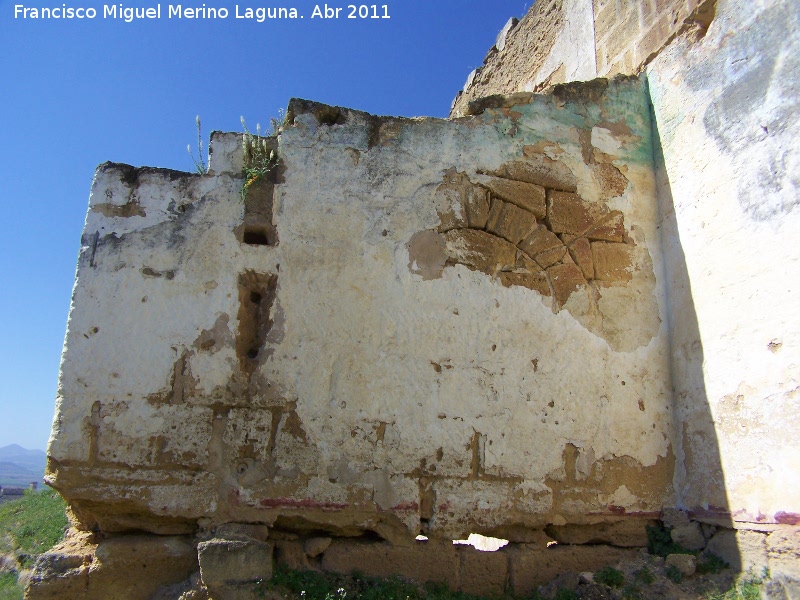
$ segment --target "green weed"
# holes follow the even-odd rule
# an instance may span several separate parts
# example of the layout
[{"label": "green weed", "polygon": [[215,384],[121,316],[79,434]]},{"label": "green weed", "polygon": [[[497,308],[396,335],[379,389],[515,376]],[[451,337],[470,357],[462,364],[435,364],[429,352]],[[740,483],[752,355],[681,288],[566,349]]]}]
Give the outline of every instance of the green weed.
[{"label": "green weed", "polygon": [[666,577],[676,584],[680,584],[683,580],[683,574],[675,565],[671,565],[667,567],[665,573]]},{"label": "green weed", "polygon": [[639,570],[635,572],[634,576],[635,580],[644,584],[649,585],[655,581],[655,577],[648,567],[644,566]]},{"label": "green weed", "polygon": [[646,530],[648,541],[648,553],[655,555],[665,557],[670,554],[692,554],[692,553],[673,541],[670,533],[672,528],[646,526]]},{"label": "green weed", "polygon": [[624,582],[624,577],[623,573],[613,567],[607,566],[595,573],[594,578],[594,582],[610,586],[611,587],[617,588],[622,586]]},{"label": "green weed", "polygon": [[203,145],[201,130],[201,123],[199,115],[196,116],[197,140],[198,157],[196,159],[195,157],[190,144],[187,146],[187,150],[194,164],[196,172],[202,175],[207,173],[208,167],[204,157],[205,155]]},{"label": "green weed", "polygon": [[[278,166],[278,158],[277,153],[269,148],[268,137],[261,135],[260,124],[257,124],[255,136],[248,129],[244,117],[240,117],[244,132],[243,138],[244,168],[245,181],[242,188],[242,199],[246,198],[249,188],[259,181],[267,177]],[[273,129],[278,121],[273,119]]]},{"label": "green weed", "polygon": [[477,600],[478,597],[450,590],[445,584],[429,583],[422,587],[397,577],[382,579],[367,577],[359,574],[345,575],[304,571],[297,571],[278,567],[270,581],[259,584],[258,590],[264,592],[269,589],[281,589],[289,592],[292,598],[304,600],[469,600]]},{"label": "green weed", "polygon": [[769,572],[765,569],[761,577],[752,575],[742,578],[730,589],[726,591],[712,593],[707,595],[705,600],[760,600],[761,596],[761,589],[765,579],[769,579]]},{"label": "green weed", "polygon": [[577,598],[576,594],[574,591],[564,588],[559,588],[553,600],[576,600]]},{"label": "green weed", "polygon": [[643,596],[641,592],[635,584],[631,583],[623,587],[621,594],[623,600],[639,600],[643,598]]},{"label": "green weed", "polygon": [[707,552],[699,557],[697,564],[696,571],[699,574],[715,574],[719,573],[723,570],[729,568],[730,565],[719,556],[711,552]]}]

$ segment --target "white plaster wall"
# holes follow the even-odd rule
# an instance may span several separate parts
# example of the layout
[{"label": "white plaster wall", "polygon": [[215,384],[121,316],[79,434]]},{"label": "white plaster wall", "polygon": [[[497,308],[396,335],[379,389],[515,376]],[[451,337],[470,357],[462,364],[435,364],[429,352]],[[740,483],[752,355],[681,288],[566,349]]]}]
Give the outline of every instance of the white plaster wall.
[{"label": "white plaster wall", "polygon": [[653,62],[647,73],[665,164],[659,191],[671,301],[676,420],[683,428],[678,437],[680,459],[686,456],[686,469],[676,473],[676,486],[686,507],[730,511],[738,522],[800,523],[800,448],[795,440],[800,420],[800,312],[797,283],[800,272],[800,158],[798,114],[800,91],[800,10],[796,2],[719,0],[716,17],[705,38],[693,45],[689,39],[678,39]]},{"label": "white plaster wall", "polygon": [[[641,81],[614,82],[602,96],[541,97],[460,121],[380,119],[344,110],[336,124],[321,124],[311,111],[300,111],[279,137],[284,179],[275,188],[274,220],[280,241],[276,247],[240,244],[234,232],[244,219],[234,135],[215,138],[211,175],[200,176],[144,169],[133,182],[128,167],[101,165],[93,185],[65,348],[51,453],[51,481],[77,506],[85,521],[109,529],[136,527],[161,532],[191,530],[197,519],[273,523],[284,514],[348,535],[368,528],[388,538],[416,535],[423,527],[434,536],[455,537],[513,526],[538,527],[626,513],[651,513],[671,501],[672,429],[665,296],[651,157],[650,124]],[[574,172],[581,197],[623,212],[633,260],[628,283],[579,290],[555,313],[553,300],[523,286],[505,287],[495,278],[460,265],[444,268],[438,277],[423,278],[411,262],[408,245],[414,235],[439,226],[437,189],[453,167],[479,183],[486,173],[539,151]],[[278,276],[270,317],[275,323],[248,377],[235,346],[241,333],[238,277],[246,271]],[[601,192],[603,182],[589,157],[615,165],[626,184],[618,195]]]}]

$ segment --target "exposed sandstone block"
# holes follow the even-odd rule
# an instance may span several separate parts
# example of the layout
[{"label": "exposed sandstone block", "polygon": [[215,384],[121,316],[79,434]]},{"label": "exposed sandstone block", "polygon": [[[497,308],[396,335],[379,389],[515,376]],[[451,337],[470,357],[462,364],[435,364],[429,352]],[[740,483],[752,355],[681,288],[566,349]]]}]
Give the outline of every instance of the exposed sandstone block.
[{"label": "exposed sandstone block", "polygon": [[568,249],[571,257],[577,266],[578,265],[586,279],[590,280],[594,278],[594,269],[590,242],[585,238],[578,238],[568,243]]},{"label": "exposed sandstone block", "polygon": [[689,550],[695,551],[704,549],[706,542],[700,526],[697,522],[691,522],[688,524],[673,528],[670,532],[671,538],[675,543]]},{"label": "exposed sandstone block", "polygon": [[539,218],[544,218],[546,213],[546,197],[545,190],[542,186],[510,179],[497,178],[493,178],[483,183],[494,195],[527,211]]},{"label": "exposed sandstone block", "polygon": [[567,255],[567,248],[564,246],[560,246],[543,252],[536,255],[536,262],[543,270],[561,261]]},{"label": "exposed sandstone block", "polygon": [[516,245],[524,238],[528,235],[531,230],[536,224],[535,216],[530,212],[519,207],[509,202],[505,202],[495,199],[492,201],[492,207],[487,224],[487,230],[503,238]]},{"label": "exposed sandstone block", "polygon": [[299,570],[307,570],[312,568],[302,542],[294,540],[280,540],[275,542],[275,559],[277,564],[290,569]]},{"label": "exposed sandstone block", "polygon": [[547,217],[551,230],[556,233],[565,233],[580,236],[590,229],[599,217],[598,211],[589,203],[576,194],[556,191],[548,191],[547,200],[548,206]]},{"label": "exposed sandstone block", "polygon": [[633,549],[624,549],[603,545],[572,546],[559,544],[545,549],[538,547],[530,548],[523,544],[499,551],[506,553],[509,559],[510,591],[517,596],[532,594],[538,586],[546,584],[560,574],[568,571],[577,573],[587,571],[595,571],[603,567],[615,564],[621,560],[633,558],[638,551]]},{"label": "exposed sandstone block", "polygon": [[137,535],[106,539],[95,546],[88,538],[79,536],[80,544],[73,538],[42,556],[37,563],[26,593],[27,598],[42,600],[71,598],[91,600],[105,600],[109,598],[118,598],[122,600],[148,600],[159,587],[183,581],[197,568],[197,557],[190,539],[182,537],[142,536]]},{"label": "exposed sandstone block", "polygon": [[706,551],[713,553],[725,560],[735,571],[745,572],[749,570],[759,572],[768,565],[768,561],[766,541],[766,535],[760,532],[743,530],[719,529],[715,535],[709,540],[706,546]]},{"label": "exposed sandstone block", "polygon": [[630,281],[632,277],[631,269],[633,260],[632,257],[632,248],[626,244],[621,244],[602,242],[593,242],[591,245],[593,262],[595,275],[595,279],[608,282],[621,282]]},{"label": "exposed sandstone block", "polygon": [[624,238],[624,219],[622,213],[618,212],[614,212],[610,216],[602,217],[603,220],[600,223],[593,226],[585,233],[586,237],[593,240],[601,240],[613,242],[622,242]]},{"label": "exposed sandstone block", "polygon": [[511,272],[500,272],[499,277],[502,284],[507,287],[514,285],[528,288],[536,291],[543,296],[550,296],[550,290],[549,285],[543,271],[515,270]]},{"label": "exposed sandstone block", "polygon": [[493,275],[503,267],[514,267],[517,249],[514,245],[499,237],[483,231],[466,229],[448,231],[444,235],[447,255],[452,259],[473,269],[487,274]]},{"label": "exposed sandstone block", "polygon": [[687,512],[686,511],[673,508],[665,508],[662,512],[661,519],[665,527],[670,528],[682,527],[689,524],[690,520]]},{"label": "exposed sandstone block", "polygon": [[273,544],[255,541],[215,539],[198,544],[197,553],[203,583],[211,590],[241,583],[269,579],[272,575]]},{"label": "exposed sandstone block", "polygon": [[215,533],[216,537],[221,539],[238,540],[247,540],[266,541],[269,535],[269,530],[267,526],[263,525],[244,523],[227,523],[217,526]]},{"label": "exposed sandstone block", "polygon": [[767,536],[766,543],[770,571],[774,575],[783,576],[800,583],[800,527],[786,527],[773,532]]},{"label": "exposed sandstone block", "polygon": [[478,550],[469,545],[458,545],[457,550],[460,560],[459,579],[457,589],[468,594],[484,596],[501,596],[505,590],[508,571],[508,556],[501,552],[486,552]]},{"label": "exposed sandstone block", "polygon": [[323,553],[331,544],[333,540],[329,537],[314,537],[306,540],[303,545],[303,549],[308,556],[313,558]]},{"label": "exposed sandstone block", "polygon": [[558,161],[553,160],[542,154],[529,154],[526,161],[513,161],[505,164],[494,173],[500,177],[525,182],[548,188],[569,192],[575,192],[577,188],[577,181],[575,176],[566,165]]},{"label": "exposed sandstone block", "polygon": [[546,528],[546,533],[561,544],[592,544],[603,543],[621,547],[646,547],[648,542],[646,529],[646,525],[655,526],[657,521],[646,519],[626,518],[615,522],[578,525],[570,524],[562,526],[550,526]]},{"label": "exposed sandstone block", "polygon": [[341,573],[350,573],[356,571],[372,577],[385,577],[397,575],[421,582],[442,582],[454,588],[459,584],[457,578],[459,562],[459,557],[456,549],[450,541],[436,541],[418,542],[410,546],[396,546],[386,543],[368,543],[353,541],[337,540],[323,553],[322,566],[323,570]]},{"label": "exposed sandstone block", "polygon": [[437,189],[436,194],[437,211],[441,220],[440,231],[445,231],[451,229],[469,227],[480,229],[485,228],[489,209],[489,194],[485,189],[472,183],[467,175],[452,169],[445,174],[444,181]]},{"label": "exposed sandstone block", "polygon": [[543,225],[539,225],[519,244],[519,248],[533,258],[542,253],[555,248],[559,248],[563,246],[562,241],[553,233]]},{"label": "exposed sandstone block", "polygon": [[573,264],[558,264],[547,269],[557,302],[561,306],[566,303],[572,293],[579,289],[587,283],[579,267]]}]

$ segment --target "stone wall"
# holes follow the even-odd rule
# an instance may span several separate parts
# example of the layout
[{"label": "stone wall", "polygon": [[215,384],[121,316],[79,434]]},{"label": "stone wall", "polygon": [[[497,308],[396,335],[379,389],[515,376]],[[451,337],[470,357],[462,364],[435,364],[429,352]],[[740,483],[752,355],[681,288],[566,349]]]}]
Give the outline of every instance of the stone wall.
[{"label": "stone wall", "polygon": [[[271,574],[273,563],[338,572],[397,573],[483,594],[529,593],[562,570],[590,570],[624,559],[646,543],[645,525],[666,524],[679,544],[716,553],[739,570],[770,568],[777,587],[796,585],[800,524],[798,429],[798,310],[794,290],[798,261],[798,59],[798,8],[788,2],[719,0],[714,21],[664,30],[648,39],[674,39],[656,56],[632,53],[648,63],[642,76],[552,86],[547,93],[457,98],[458,120],[383,118],[300,100],[291,101],[282,133],[266,142],[281,158],[269,177],[243,193],[241,134],[214,135],[210,171],[206,176],[107,163],[99,167],[92,187],[64,353],[47,479],[69,500],[76,533],[37,566],[29,598],[106,598],[119,569],[152,569],[153,578],[135,577],[120,598],[172,598],[200,581],[221,598]],[[484,92],[528,78],[524,20],[503,35],[472,84]],[[611,27],[631,27],[613,62],[650,31],[643,4]],[[512,541],[499,553],[481,553],[449,543],[476,531]],[[528,17],[546,29],[568,6],[538,1]],[[552,51],[538,74],[570,59]],[[549,36],[553,48],[569,39],[562,29]],[[155,562],[136,562],[141,547]]]},{"label": "stone wall", "polygon": [[800,34],[788,24],[800,21],[797,3],[775,1],[758,4],[720,0],[717,16],[704,38],[680,37],[646,69],[658,133],[660,223],[667,257],[676,417],[680,427],[676,441],[680,457],[675,482],[684,506],[713,512],[724,506],[738,526],[767,531],[779,525],[800,525],[800,451],[795,440],[799,409],[797,368],[800,352],[794,341],[800,332],[800,312],[796,298],[796,277],[799,258],[796,241],[800,232],[800,151],[797,146],[800,87]]},{"label": "stone wall", "polygon": [[489,51],[482,65],[470,73],[463,90],[458,93],[451,109],[451,117],[470,114],[469,103],[486,96],[524,91],[539,91],[550,85],[573,81],[637,73],[679,33],[693,28],[705,32],[714,17],[717,0],[538,0],[521,20],[512,19],[500,33],[495,44]]},{"label": "stone wall", "polygon": [[620,73],[636,73],[646,64],[673,38],[681,31],[693,25],[706,30],[714,17],[716,0],[593,0],[597,76],[607,77]]},{"label": "stone wall", "polygon": [[48,480],[68,498],[82,528],[176,534],[231,521],[323,530],[340,535],[374,534],[398,542],[421,534],[449,540],[477,532],[524,540],[529,532],[624,513],[655,514],[672,499],[673,464],[665,292],[656,275],[661,269],[648,106],[641,80],[625,79],[558,88],[550,95],[509,98],[461,122],[383,118],[297,100],[288,107],[289,123],[279,136],[280,169],[241,201],[241,135],[221,135],[212,140],[211,174],[204,176],[107,164],[98,169],[91,195],[67,336]]},{"label": "stone wall", "polygon": [[451,116],[462,116],[468,114],[467,107],[470,101],[495,94],[509,94],[520,91],[538,91],[548,85],[572,81],[593,79],[597,73],[593,40],[593,16],[591,0],[537,0],[522,20],[511,19],[499,34],[496,43],[489,51],[482,65],[469,74],[463,90],[455,98],[451,111]]}]

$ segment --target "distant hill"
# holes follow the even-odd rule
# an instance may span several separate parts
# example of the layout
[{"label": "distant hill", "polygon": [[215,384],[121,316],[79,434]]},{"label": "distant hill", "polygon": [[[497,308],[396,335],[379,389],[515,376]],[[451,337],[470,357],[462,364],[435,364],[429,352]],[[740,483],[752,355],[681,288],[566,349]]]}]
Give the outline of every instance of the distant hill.
[{"label": "distant hill", "polygon": [[32,480],[41,483],[44,474],[46,463],[46,452],[39,450],[28,450],[16,444],[0,447],[0,486],[19,487],[27,487]]}]

